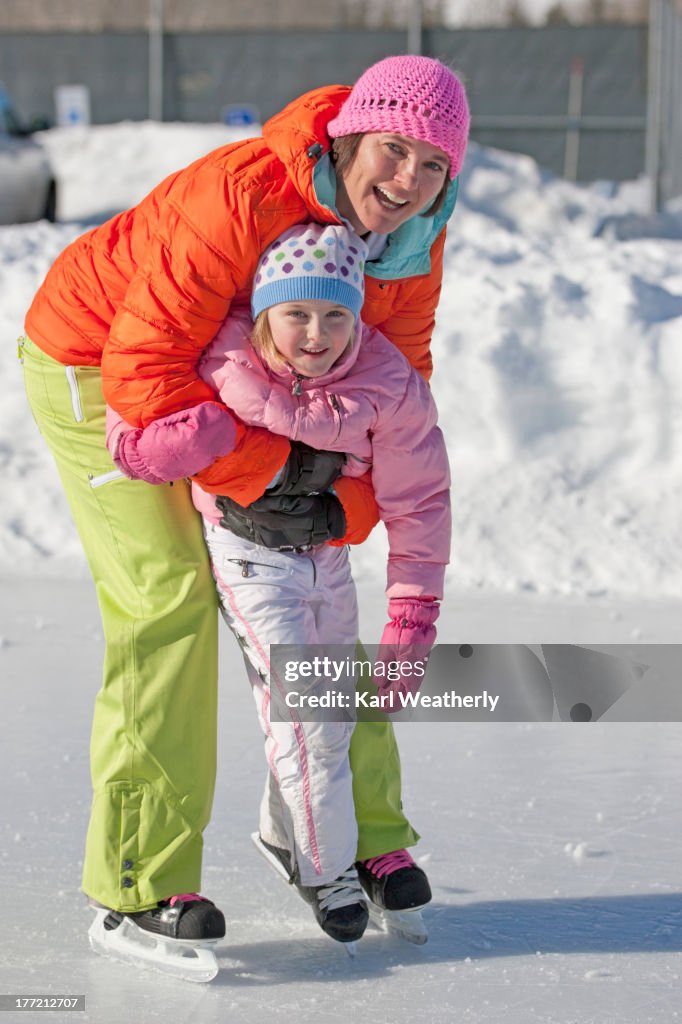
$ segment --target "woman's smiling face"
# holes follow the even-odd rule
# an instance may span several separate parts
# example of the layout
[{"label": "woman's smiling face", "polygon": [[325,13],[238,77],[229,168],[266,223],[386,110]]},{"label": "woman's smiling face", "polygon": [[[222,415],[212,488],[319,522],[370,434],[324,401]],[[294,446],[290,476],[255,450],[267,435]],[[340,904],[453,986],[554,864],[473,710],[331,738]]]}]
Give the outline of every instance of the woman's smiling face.
[{"label": "woman's smiling face", "polygon": [[391,133],[366,133],[361,140],[354,160],[338,182],[337,199],[337,211],[350,223],[358,234],[363,235],[369,232],[388,234],[427,207],[437,197],[449,172],[449,159],[444,152],[430,143]]}]

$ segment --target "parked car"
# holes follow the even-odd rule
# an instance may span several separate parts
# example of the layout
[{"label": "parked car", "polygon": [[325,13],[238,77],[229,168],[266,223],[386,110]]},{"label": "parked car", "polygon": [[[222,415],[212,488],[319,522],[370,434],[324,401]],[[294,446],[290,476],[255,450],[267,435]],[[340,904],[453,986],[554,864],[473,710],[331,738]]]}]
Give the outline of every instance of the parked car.
[{"label": "parked car", "polygon": [[37,120],[28,126],[21,121],[4,86],[0,82],[0,224],[9,224],[46,219],[53,222],[56,218],[57,202],[57,184],[46,151],[33,136],[33,132],[48,126],[44,120]]}]

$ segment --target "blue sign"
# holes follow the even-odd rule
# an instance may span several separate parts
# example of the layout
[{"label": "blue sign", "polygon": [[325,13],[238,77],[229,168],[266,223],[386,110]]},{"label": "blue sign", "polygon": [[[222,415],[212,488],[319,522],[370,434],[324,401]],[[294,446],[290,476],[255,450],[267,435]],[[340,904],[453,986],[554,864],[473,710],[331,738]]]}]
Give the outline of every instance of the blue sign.
[{"label": "blue sign", "polygon": [[248,126],[256,124],[260,124],[260,113],[257,107],[251,104],[231,104],[223,108],[223,124],[230,126]]}]

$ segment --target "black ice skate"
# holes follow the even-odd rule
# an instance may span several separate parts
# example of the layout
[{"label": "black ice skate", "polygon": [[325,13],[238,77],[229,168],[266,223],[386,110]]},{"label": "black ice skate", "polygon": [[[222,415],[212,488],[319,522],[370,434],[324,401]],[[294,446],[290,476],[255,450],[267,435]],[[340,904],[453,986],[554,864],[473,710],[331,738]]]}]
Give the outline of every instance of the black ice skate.
[{"label": "black ice skate", "polygon": [[181,894],[159,903],[156,907],[143,911],[126,913],[115,911],[92,902],[91,906],[96,910],[96,919],[89,931],[90,946],[98,953],[136,966],[147,967],[184,980],[200,982],[210,981],[218,972],[217,960],[211,947],[225,936],[225,921],[222,912],[210,901],[196,894]]},{"label": "black ice skate", "polygon": [[354,955],[354,944],[364,933],[369,920],[368,909],[356,871],[353,865],[333,881],[320,886],[306,887],[298,882],[293,871],[289,852],[265,842],[258,833],[252,833],[252,840],[259,851],[281,877],[295,888],[304,900],[312,907],[316,920],[324,932],[336,941],[344,943],[350,955]]},{"label": "black ice skate", "polygon": [[428,940],[428,934],[419,910],[433,898],[426,873],[417,866],[405,848],[355,863],[363,889],[369,898],[369,911],[372,922],[381,928],[397,934],[411,942],[422,944]]}]

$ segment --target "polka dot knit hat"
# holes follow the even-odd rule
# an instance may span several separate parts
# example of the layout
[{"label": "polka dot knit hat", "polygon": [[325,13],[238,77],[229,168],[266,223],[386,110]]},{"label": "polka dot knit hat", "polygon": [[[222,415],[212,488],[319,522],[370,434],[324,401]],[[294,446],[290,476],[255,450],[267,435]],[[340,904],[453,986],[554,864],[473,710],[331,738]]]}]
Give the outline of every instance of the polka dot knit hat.
[{"label": "polka dot knit hat", "polygon": [[291,227],[276,239],[261,256],[254,280],[251,304],[254,319],[263,311],[278,303],[314,299],[326,300],[347,307],[358,319],[364,300],[364,267],[367,251],[365,243],[350,229],[337,225],[306,224]]},{"label": "polka dot knit hat", "polygon": [[328,123],[328,134],[332,138],[355,133],[381,132],[394,133],[431,143],[446,153],[450,161],[449,176],[453,179],[459,174],[465,155],[470,122],[469,108],[463,85],[454,73],[438,60],[419,56],[394,56],[383,59],[365,71],[355,84],[336,118]]}]

